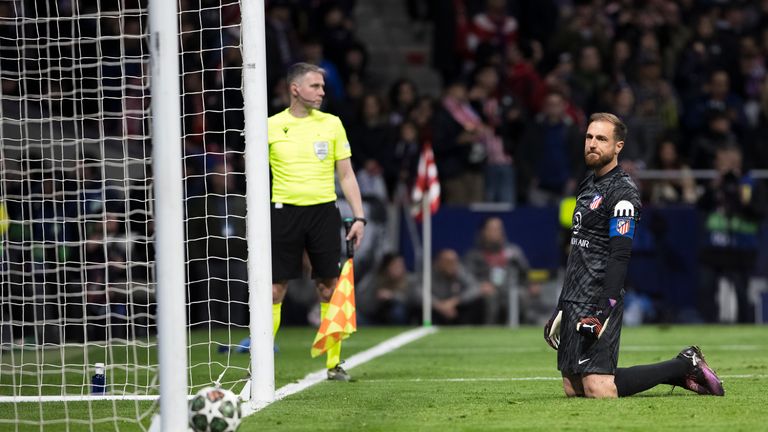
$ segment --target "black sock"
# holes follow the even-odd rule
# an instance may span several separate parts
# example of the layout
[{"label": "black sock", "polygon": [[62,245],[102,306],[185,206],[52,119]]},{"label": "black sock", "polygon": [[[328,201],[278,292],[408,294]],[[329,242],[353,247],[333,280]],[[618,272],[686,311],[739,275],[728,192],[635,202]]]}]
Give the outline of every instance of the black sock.
[{"label": "black sock", "polygon": [[679,358],[653,364],[636,366],[628,368],[617,368],[615,375],[615,383],[619,397],[629,396],[649,389],[663,383],[670,384],[675,383],[682,380],[688,371],[690,362]]}]

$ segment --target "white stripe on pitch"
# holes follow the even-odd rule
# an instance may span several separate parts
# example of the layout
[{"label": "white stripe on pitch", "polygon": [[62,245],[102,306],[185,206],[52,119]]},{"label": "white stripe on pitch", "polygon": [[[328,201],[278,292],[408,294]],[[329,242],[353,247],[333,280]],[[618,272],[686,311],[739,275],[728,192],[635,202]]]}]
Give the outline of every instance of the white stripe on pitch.
[{"label": "white stripe on pitch", "polygon": [[[561,381],[563,377],[551,376],[535,376],[533,377],[488,377],[466,378],[424,378],[402,379],[388,379],[384,380],[372,379],[366,379],[365,383],[381,383],[404,382],[412,382],[416,383],[423,382],[455,382],[459,383],[468,382],[502,382],[525,381]],[[768,378],[768,374],[739,374],[735,375],[718,375],[722,379],[764,379]]]},{"label": "white stripe on pitch", "polygon": [[[437,331],[437,327],[422,327],[404,332],[377,345],[369,349],[356,354],[345,360],[344,365],[345,369],[351,369],[367,362],[375,358],[393,351],[402,346],[412,342]],[[316,384],[327,380],[327,370],[323,369],[311,373],[307,375],[302,379],[296,382],[288,384],[276,390],[274,402],[302,391]],[[264,404],[254,407],[247,403],[242,403],[242,411],[244,417],[262,409],[269,405],[269,403]],[[248,387],[250,383],[248,381],[245,386]]]}]

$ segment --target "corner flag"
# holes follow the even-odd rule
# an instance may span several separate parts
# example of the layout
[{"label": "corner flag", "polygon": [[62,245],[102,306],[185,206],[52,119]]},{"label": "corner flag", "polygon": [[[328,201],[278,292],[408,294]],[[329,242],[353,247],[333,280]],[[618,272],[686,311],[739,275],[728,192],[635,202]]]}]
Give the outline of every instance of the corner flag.
[{"label": "corner flag", "polygon": [[414,204],[412,211],[413,216],[419,221],[423,216],[422,206],[422,199],[428,199],[430,210],[432,214],[436,213],[440,204],[440,184],[438,178],[438,174],[431,145],[428,141],[423,147],[418,166],[417,175],[412,194],[412,201]]},{"label": "corner flag", "polygon": [[335,290],[330,300],[327,312],[323,318],[311,349],[311,354],[313,358],[320,355],[342,340],[347,338],[357,330],[356,323],[356,313],[354,289],[354,278],[353,259],[349,258],[344,264]]}]

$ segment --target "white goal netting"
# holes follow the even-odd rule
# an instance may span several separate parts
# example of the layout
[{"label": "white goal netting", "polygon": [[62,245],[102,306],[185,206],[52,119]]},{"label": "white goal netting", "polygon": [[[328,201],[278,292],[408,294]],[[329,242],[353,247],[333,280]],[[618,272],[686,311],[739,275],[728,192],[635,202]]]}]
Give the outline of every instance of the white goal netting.
[{"label": "white goal netting", "polygon": [[[189,394],[217,380],[230,389],[246,379],[248,358],[237,346],[247,335],[247,305],[241,75],[238,1],[179,1],[182,143],[152,142],[150,131],[150,61],[147,0],[0,0],[0,430],[38,430],[50,426],[56,430],[146,430],[158,392],[156,301],[154,238],[153,201],[153,170],[162,170],[165,164],[183,163],[186,243],[178,248],[186,259]],[[183,161],[151,161],[152,145],[182,145]],[[104,363],[104,387],[96,375],[96,363]]]}]

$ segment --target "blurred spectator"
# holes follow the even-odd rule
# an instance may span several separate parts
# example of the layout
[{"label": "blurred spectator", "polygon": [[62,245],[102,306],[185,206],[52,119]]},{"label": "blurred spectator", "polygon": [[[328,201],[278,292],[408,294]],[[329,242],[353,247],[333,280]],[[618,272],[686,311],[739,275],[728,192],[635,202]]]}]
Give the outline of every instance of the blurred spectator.
[{"label": "blurred spectator", "polygon": [[569,16],[563,17],[557,31],[551,39],[550,52],[559,54],[565,52],[575,55],[583,46],[593,45],[602,53],[607,52],[608,43],[611,36],[612,27],[607,17],[597,2],[587,1],[574,2],[572,12]]},{"label": "blurred spectator", "polygon": [[510,153],[511,145],[506,145],[504,140],[508,107],[502,105],[501,94],[499,87],[499,75],[497,69],[491,66],[483,66],[476,71],[474,81],[468,95],[470,102],[483,121],[488,127],[487,136],[485,140],[487,158],[484,170],[484,199],[488,202],[500,202],[514,204],[516,195],[515,182],[515,175],[512,157]]},{"label": "blurred spectator", "polygon": [[420,293],[420,281],[412,274],[408,272],[403,257],[395,253],[387,253],[382,258],[377,270],[360,283],[361,287],[360,292],[366,292],[366,299],[358,303],[366,303],[366,307],[373,322],[377,324],[406,325],[410,323],[412,305]]},{"label": "blurred spectator", "polygon": [[510,290],[514,289],[521,295],[527,291],[527,276],[529,265],[523,250],[518,245],[508,242],[502,220],[497,217],[490,217],[482,223],[476,237],[475,246],[465,253],[464,261],[467,271],[471,273],[480,285],[480,289],[486,297],[484,319],[485,324],[498,324],[504,322],[504,311],[509,307],[508,302]]},{"label": "blurred spectator", "polygon": [[483,171],[487,156],[486,143],[490,136],[489,129],[469,103],[466,86],[460,82],[453,82],[445,90],[441,105],[435,115],[433,127],[434,133],[433,145],[443,194],[440,200],[446,204],[465,205],[483,200]]},{"label": "blurred spectator", "polygon": [[292,20],[292,13],[289,1],[285,0],[271,0],[267,4],[265,25],[267,80],[268,89],[274,89],[276,85],[285,74],[288,67],[299,59],[300,53],[300,39]]},{"label": "blurred spectator", "polygon": [[707,169],[712,168],[716,153],[718,149],[738,145],[738,140],[731,127],[731,119],[727,113],[719,109],[714,109],[705,114],[706,122],[706,128],[693,140],[690,156],[693,168],[698,169]]},{"label": "blurred spectator", "polygon": [[455,250],[449,249],[443,249],[437,253],[434,263],[432,278],[432,293],[433,323],[438,324],[478,324],[484,321],[483,315],[486,309],[485,303],[493,294],[487,287],[479,285],[472,275],[465,270]]},{"label": "blurred spectator", "polygon": [[735,92],[742,96],[745,100],[744,110],[750,128],[755,127],[759,121],[760,109],[761,86],[766,76],[766,58],[761,54],[754,37],[749,36],[741,38],[739,51],[740,51],[738,74],[733,77],[733,87]]},{"label": "blurred spectator", "polygon": [[623,85],[634,79],[634,73],[632,61],[633,52],[629,41],[625,39],[614,39],[612,42],[612,47],[610,63],[607,69],[610,80],[617,85]]},{"label": "blurred spectator", "polygon": [[317,39],[310,38],[305,40],[302,47],[304,60],[308,63],[316,65],[322,68],[324,71],[326,98],[325,104],[333,105],[335,101],[339,101],[345,99],[345,86],[337,67],[337,63],[325,57],[325,49],[322,43]]},{"label": "blurred spectator", "polygon": [[724,70],[718,69],[710,74],[708,82],[703,86],[702,91],[695,100],[695,102],[686,107],[686,113],[684,120],[686,127],[692,131],[700,130],[704,127],[708,112],[716,111],[725,113],[730,124],[735,132],[742,133],[747,126],[746,116],[744,110],[744,102],[738,95],[731,90],[729,74]]},{"label": "blurred spectator", "polygon": [[651,189],[649,199],[651,203],[659,205],[672,204],[694,204],[698,197],[696,189],[696,184],[689,167],[679,157],[676,144],[672,139],[666,138],[660,141],[652,162],[649,168],[661,171],[673,177],[650,181],[650,188],[643,188],[643,190]]},{"label": "blurred spectator", "polygon": [[[485,9],[481,12],[473,16],[466,35],[466,45],[469,52],[474,53],[478,51],[478,47],[484,45],[490,47],[497,55],[502,56],[506,51],[506,47],[516,42],[518,38],[518,21],[507,13],[507,0],[485,0]],[[470,60],[476,60],[475,65],[481,67],[484,63],[479,59],[470,57]]]},{"label": "blurred spectator", "polygon": [[600,101],[608,87],[609,82],[609,78],[603,71],[603,65],[600,51],[594,45],[587,45],[580,49],[578,56],[576,68],[570,80],[570,84],[573,92],[572,96],[575,103],[582,108],[587,116],[597,111],[600,105]]},{"label": "blurred spectator", "polygon": [[443,83],[453,82],[460,76],[463,57],[466,53],[466,30],[468,26],[465,1],[461,0],[430,0],[429,9],[433,12],[432,19],[433,23],[431,52],[432,66],[440,73]]},{"label": "blurred spectator", "polygon": [[381,174],[385,171],[381,165],[383,161],[390,162],[391,144],[393,140],[393,132],[387,121],[387,116],[381,99],[377,94],[369,93],[363,96],[357,117],[354,121],[350,122],[348,134],[352,151],[352,159],[353,165],[357,170],[364,169],[369,169]]},{"label": "blurred spectator", "polygon": [[371,84],[371,79],[368,67],[369,55],[365,45],[359,42],[354,42],[346,51],[343,62],[338,65],[344,83],[348,83],[353,77],[367,84]]},{"label": "blurred spectator", "polygon": [[546,98],[543,110],[527,128],[521,151],[523,155],[520,159],[528,194],[528,203],[539,206],[550,205],[558,205],[562,197],[574,193],[583,173],[583,144],[580,132],[565,112],[566,103],[561,93],[551,92]]},{"label": "blurred spectator", "polygon": [[[704,14],[696,16],[694,27],[694,35],[689,43],[682,53],[675,76],[675,82],[683,100],[688,101],[694,100],[706,84],[712,72],[723,64],[722,59],[724,47],[717,37],[713,21],[709,15]],[[692,131],[695,126],[690,125],[688,126]]]},{"label": "blurred spectator", "polygon": [[247,257],[245,196],[238,186],[237,174],[232,160],[223,158],[214,165],[212,172],[208,174],[208,186],[206,194],[189,198],[187,202],[188,228],[187,255],[190,266],[189,318],[192,325],[212,321],[219,325],[248,325],[248,300],[246,263]]},{"label": "blurred spectator", "polygon": [[518,44],[511,44],[507,46],[506,55],[506,67],[505,71],[506,81],[503,87],[509,90],[514,98],[518,100],[520,105],[530,112],[538,112],[541,108],[547,89],[544,81],[533,62],[533,47],[536,46],[534,42],[528,42],[522,41]]},{"label": "blurred spectator", "polygon": [[385,165],[385,177],[390,195],[393,196],[394,192],[399,184],[407,186],[412,185],[415,180],[421,148],[421,144],[418,138],[418,131],[415,124],[410,121],[405,121],[399,125],[399,136],[395,142],[392,155],[393,159],[392,163]]},{"label": "blurred spectator", "polygon": [[718,174],[707,187],[699,204],[704,216],[702,227],[703,245],[700,250],[699,293],[699,305],[700,311],[707,322],[716,322],[723,316],[722,309],[718,315],[718,306],[715,299],[722,280],[733,286],[737,300],[738,308],[738,323],[754,323],[754,308],[750,303],[747,291],[750,277],[753,271],[758,253],[759,224],[763,216],[763,209],[758,206],[762,197],[762,190],[749,175],[742,172],[742,153],[736,146],[726,146],[716,149],[715,168]]},{"label": "blurred spectator", "polygon": [[317,34],[322,35],[322,45],[330,61],[337,65],[344,64],[347,51],[354,46],[355,42],[354,29],[354,23],[350,16],[337,4],[330,3],[328,7],[323,13],[323,21],[322,26]]},{"label": "blurred spectator", "polygon": [[134,254],[135,240],[133,233],[126,227],[126,223],[117,214],[107,213],[102,221],[87,223],[87,237],[85,241],[85,274],[86,308],[88,319],[87,331],[89,340],[103,340],[109,337],[125,338],[128,334],[125,324],[139,303],[146,304],[146,298],[134,298],[134,287],[131,281],[133,263],[136,258]]},{"label": "blurred spectator", "polygon": [[434,122],[434,114],[436,106],[435,100],[431,96],[423,95],[418,98],[416,105],[409,114],[408,118],[415,124],[418,134],[418,140],[421,142],[433,142],[434,138],[433,128]]},{"label": "blurred spectator", "polygon": [[768,167],[768,76],[763,79],[761,84],[759,101],[760,105],[760,109],[756,127],[751,132],[751,136],[746,140],[745,153],[745,168],[750,169],[763,169]]},{"label": "blurred spectator", "polygon": [[390,87],[388,96],[390,109],[389,122],[392,126],[397,126],[407,119],[408,113],[415,107],[418,96],[418,91],[415,84],[410,79],[402,78],[395,81],[395,83]]},{"label": "blurred spectator", "polygon": [[[677,130],[679,120],[678,109],[679,102],[675,91],[671,83],[662,76],[662,64],[656,53],[641,56],[636,80],[631,84],[636,97],[637,115],[639,122],[635,127],[641,128],[647,142],[645,146],[649,155],[653,150],[653,145],[658,139],[661,132],[665,130]],[[649,158],[644,158],[645,163],[650,162]]]}]

